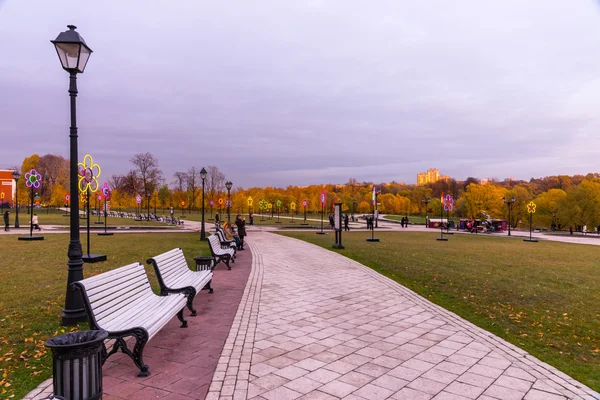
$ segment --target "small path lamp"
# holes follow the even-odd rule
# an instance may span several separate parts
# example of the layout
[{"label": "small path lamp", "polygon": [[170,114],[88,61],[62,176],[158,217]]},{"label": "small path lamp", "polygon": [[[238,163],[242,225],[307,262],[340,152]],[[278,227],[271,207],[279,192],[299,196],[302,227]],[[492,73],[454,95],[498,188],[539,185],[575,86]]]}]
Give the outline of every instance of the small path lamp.
[{"label": "small path lamp", "polygon": [[225,183],[228,192],[228,196],[227,211],[227,216],[229,222],[230,220],[230,210],[231,206],[230,193],[232,187],[232,183],[231,181],[227,181],[226,184]]},{"label": "small path lamp", "polygon": [[30,195],[31,199],[30,204],[31,208],[30,217],[30,236],[25,236],[19,237],[18,240],[42,240],[45,238],[42,236],[33,236],[33,231],[34,197],[35,194],[34,189],[40,188],[42,177],[34,168],[25,174],[26,184],[27,187],[30,188]]},{"label": "small path lamp", "polygon": [[19,212],[18,193],[18,182],[21,175],[21,173],[17,170],[16,170],[12,172],[12,176],[16,183],[15,184],[15,203],[14,201],[15,209],[15,223],[14,227],[16,228],[20,228],[18,216],[19,216]]},{"label": "small path lamp", "polygon": [[[200,172],[200,174],[202,181],[202,208],[201,227],[200,240],[206,240],[205,223],[205,198],[204,200],[205,192],[205,181],[207,177],[207,171],[203,167]],[[211,205],[211,216],[212,214],[212,203]]]},{"label": "small path lamp", "polygon": [[507,205],[508,209],[508,236],[511,236],[511,213],[512,205],[515,203],[516,199],[513,195],[510,200],[508,200],[505,195],[502,199],[505,204]]},{"label": "small path lamp", "polygon": [[527,205],[527,209],[529,216],[529,225],[530,235],[529,239],[524,239],[525,242],[537,242],[538,240],[532,238],[532,229],[533,231],[532,224],[532,217],[533,215],[536,211],[536,204],[532,201]]},{"label": "small path lamp", "polygon": [[373,186],[372,191],[372,211],[373,211],[371,219],[370,228],[372,233],[370,238],[365,239],[370,242],[379,242],[379,239],[374,237],[374,233],[375,227],[377,227],[376,221],[377,221],[378,214],[377,205],[377,198],[379,193],[376,188],[377,187]]},{"label": "small path lamp", "polygon": [[[68,25],[69,30],[59,34],[57,38],[52,42],[56,49],[62,68],[69,73],[70,84],[69,88],[71,121],[70,132],[70,152],[69,161],[71,193],[75,193],[78,186],[78,141],[76,118],[77,74],[83,73],[92,52],[83,39],[75,29],[75,25]],[[82,250],[79,233],[79,202],[72,202],[71,206],[70,227],[70,239],[68,249],[68,273],[65,303],[61,318],[63,325],[72,325],[85,320],[85,311],[79,294],[68,289],[72,283],[83,279],[83,269]]]},{"label": "small path lamp", "polygon": [[97,234],[100,236],[111,236],[114,234],[111,232],[107,232],[107,217],[109,210],[110,204],[110,200],[112,193],[112,192],[108,183],[109,182],[105,182],[102,187],[101,192],[102,190],[102,195],[104,199],[104,232],[101,232]]},{"label": "small path lamp", "polygon": [[421,202],[425,204],[425,215],[426,213],[425,222],[425,227],[427,228],[429,227],[428,222],[428,205],[431,201],[431,198],[423,198]]},{"label": "small path lamp", "polygon": [[324,209],[324,207],[326,198],[325,189],[323,186],[320,196],[321,208],[321,230],[316,234],[325,234],[323,230]]},{"label": "small path lamp", "polygon": [[80,180],[79,178],[78,186],[79,192],[86,194],[87,216],[87,254],[82,256],[83,261],[89,263],[101,262],[107,260],[107,256],[103,254],[91,254],[90,249],[90,206],[92,193],[98,192],[99,186],[98,179],[102,173],[99,165],[93,162],[92,155],[86,154],[82,163],[78,163]]},{"label": "small path lamp", "polygon": [[295,223],[294,218],[294,214],[296,210],[296,204],[295,202],[291,202],[289,206],[291,211],[292,217],[291,223]]},{"label": "small path lamp", "polygon": [[276,202],[277,211],[277,215],[278,217],[276,223],[281,223],[280,218],[280,209],[282,205],[281,199],[280,201],[279,198]]},{"label": "small path lamp", "polygon": [[307,206],[308,202],[305,198],[302,202],[302,205],[304,209],[304,223],[303,221],[302,225],[307,225],[306,219],[307,217]]}]

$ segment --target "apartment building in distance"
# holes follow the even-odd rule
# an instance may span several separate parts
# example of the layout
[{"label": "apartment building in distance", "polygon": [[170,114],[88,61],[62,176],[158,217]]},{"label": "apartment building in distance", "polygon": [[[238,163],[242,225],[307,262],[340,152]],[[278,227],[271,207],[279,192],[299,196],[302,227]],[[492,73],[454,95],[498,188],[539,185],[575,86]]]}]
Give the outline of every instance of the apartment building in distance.
[{"label": "apartment building in distance", "polygon": [[441,175],[437,169],[432,168],[427,171],[422,173],[417,173],[417,185],[420,186],[435,183],[439,181],[447,181],[451,178],[445,175]]}]

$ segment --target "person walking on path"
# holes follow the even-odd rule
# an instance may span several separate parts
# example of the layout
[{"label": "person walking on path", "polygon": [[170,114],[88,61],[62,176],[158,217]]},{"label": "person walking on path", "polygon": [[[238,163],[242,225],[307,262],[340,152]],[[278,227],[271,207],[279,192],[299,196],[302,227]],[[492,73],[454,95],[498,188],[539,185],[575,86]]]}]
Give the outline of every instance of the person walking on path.
[{"label": "person walking on path", "polygon": [[334,229],[334,218],[333,214],[330,214],[329,216],[329,220],[331,229]]},{"label": "person walking on path", "polygon": [[215,214],[215,222],[218,222],[216,223],[220,222],[219,219],[219,215],[218,210]]},{"label": "person walking on path", "polygon": [[4,216],[5,232],[8,232],[10,228],[9,227],[9,210],[5,211]]},{"label": "person walking on path", "polygon": [[350,230],[349,227],[349,219],[348,214],[345,214],[344,219],[344,229],[345,231],[349,231]]},{"label": "person walking on path", "polygon": [[245,220],[240,213],[239,215],[238,213],[235,223],[237,227],[237,232],[240,239],[240,243],[238,246],[238,250],[245,250],[243,246],[244,246],[244,237],[246,236],[245,225]]},{"label": "person walking on path", "polygon": [[32,227],[33,229],[37,229],[39,231],[43,230],[40,228],[37,214],[34,214],[32,218]]}]

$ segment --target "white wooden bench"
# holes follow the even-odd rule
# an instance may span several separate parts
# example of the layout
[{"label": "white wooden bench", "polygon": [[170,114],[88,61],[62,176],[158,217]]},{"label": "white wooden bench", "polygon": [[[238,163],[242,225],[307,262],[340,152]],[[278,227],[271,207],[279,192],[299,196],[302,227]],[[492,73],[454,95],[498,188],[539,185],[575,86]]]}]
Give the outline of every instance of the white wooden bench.
[{"label": "white wooden bench", "polygon": [[221,246],[220,241],[217,235],[211,235],[208,239],[210,251],[215,260],[215,266],[222,260],[226,265],[229,270],[231,269],[229,262],[235,263],[234,256],[234,250],[230,248],[224,249]]},{"label": "white wooden bench", "polygon": [[196,295],[205,287],[209,288],[209,293],[213,293],[211,282],[213,275],[214,266],[204,270],[198,270],[195,272],[189,269],[183,252],[181,248],[177,248],[148,259],[146,262],[152,265],[156,274],[160,287],[160,294],[164,296],[174,293],[193,293],[188,296],[187,306],[194,317],[197,313],[193,306],[193,301]]},{"label": "white wooden bench", "polygon": [[216,233],[218,237],[220,242],[221,248],[226,249],[231,248],[234,252],[234,258],[235,258],[237,251],[237,245],[235,241],[236,240],[227,240],[226,237],[225,233],[222,228],[216,230]]},{"label": "white wooden bench", "polygon": [[[151,289],[144,267],[140,262],[128,265],[73,283],[71,288],[80,290],[90,329],[102,329],[108,331],[110,339],[116,339],[112,348],[109,353],[104,349],[102,362],[120,349],[131,358],[140,370],[137,376],[147,376],[149,372],[149,367],[143,363],[143,351],[147,342],[176,315],[182,323],[182,329],[188,326],[182,314],[187,302],[186,294],[175,294],[167,296],[158,296]],[[135,338],[135,344],[132,351],[127,347],[126,340],[127,336]]]}]

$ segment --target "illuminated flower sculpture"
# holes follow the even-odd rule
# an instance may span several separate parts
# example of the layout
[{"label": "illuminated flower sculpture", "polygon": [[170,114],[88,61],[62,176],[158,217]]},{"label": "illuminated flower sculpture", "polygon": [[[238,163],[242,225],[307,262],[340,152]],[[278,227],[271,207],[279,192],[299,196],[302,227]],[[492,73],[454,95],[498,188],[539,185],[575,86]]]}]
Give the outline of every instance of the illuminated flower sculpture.
[{"label": "illuminated flower sculpture", "polygon": [[447,194],[445,197],[444,202],[444,210],[448,212],[453,210],[454,201],[451,195]]},{"label": "illuminated flower sculpture", "polygon": [[105,200],[109,201],[111,196],[111,190],[109,185],[106,181],[103,185],[102,189],[102,193],[105,199]]},{"label": "illuminated flower sculpture", "polygon": [[41,175],[34,169],[31,170],[25,174],[26,182],[26,187],[38,189],[40,187],[41,183]]},{"label": "illuminated flower sculpture", "polygon": [[92,192],[96,192],[99,187],[98,179],[101,173],[100,166],[93,163],[92,155],[85,155],[83,163],[78,163],[79,171],[79,184],[78,184],[80,192],[86,193],[88,189]]}]

